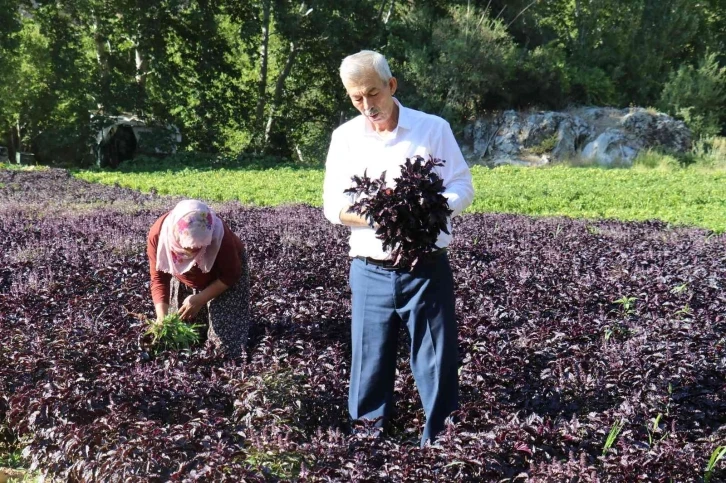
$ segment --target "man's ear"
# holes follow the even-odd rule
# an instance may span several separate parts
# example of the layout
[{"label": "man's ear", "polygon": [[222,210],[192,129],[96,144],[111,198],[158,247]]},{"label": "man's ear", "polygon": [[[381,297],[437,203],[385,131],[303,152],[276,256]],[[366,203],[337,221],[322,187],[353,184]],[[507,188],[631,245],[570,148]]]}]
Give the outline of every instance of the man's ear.
[{"label": "man's ear", "polygon": [[395,77],[391,77],[388,82],[388,85],[391,92],[391,95],[394,95],[396,91],[397,87],[397,81]]}]

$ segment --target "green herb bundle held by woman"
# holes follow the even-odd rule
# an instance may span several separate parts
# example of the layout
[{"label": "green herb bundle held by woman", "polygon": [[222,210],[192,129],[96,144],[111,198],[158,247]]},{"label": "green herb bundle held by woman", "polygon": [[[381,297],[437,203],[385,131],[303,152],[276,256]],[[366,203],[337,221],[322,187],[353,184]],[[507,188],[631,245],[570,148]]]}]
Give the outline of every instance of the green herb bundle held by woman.
[{"label": "green herb bundle held by woman", "polygon": [[161,216],[151,227],[147,241],[147,252],[150,264],[151,292],[158,322],[169,313],[178,313],[184,320],[208,326],[207,338],[231,356],[239,355],[247,339],[249,324],[249,277],[246,253],[243,243],[207,205],[197,200],[183,200],[173,210]]}]

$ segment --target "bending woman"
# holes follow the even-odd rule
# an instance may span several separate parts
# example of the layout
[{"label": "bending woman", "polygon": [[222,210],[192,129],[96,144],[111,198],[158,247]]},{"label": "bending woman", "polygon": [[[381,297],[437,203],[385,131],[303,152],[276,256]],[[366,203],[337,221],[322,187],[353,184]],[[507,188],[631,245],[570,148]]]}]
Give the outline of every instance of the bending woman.
[{"label": "bending woman", "polygon": [[151,289],[157,320],[161,321],[168,313],[177,313],[186,321],[208,326],[207,338],[231,356],[238,356],[247,340],[249,324],[249,277],[246,252],[243,243],[207,205],[197,200],[183,200],[173,210],[161,216],[151,227],[147,241],[147,253],[150,265]]}]

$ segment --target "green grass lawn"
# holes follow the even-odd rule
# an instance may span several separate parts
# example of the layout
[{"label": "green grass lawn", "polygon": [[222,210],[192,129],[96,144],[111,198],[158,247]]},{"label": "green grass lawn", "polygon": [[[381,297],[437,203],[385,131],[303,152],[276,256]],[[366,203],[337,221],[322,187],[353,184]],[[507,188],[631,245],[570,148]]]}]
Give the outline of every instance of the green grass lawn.
[{"label": "green grass lawn", "polygon": [[[710,170],[681,168],[655,169],[638,167],[629,169],[611,169],[558,166],[543,168],[502,167],[491,169],[476,166],[472,170],[476,192],[475,200],[467,212],[489,212],[516,213],[540,216],[564,216],[593,219],[610,218],[624,220],[659,219],[673,224],[699,226],[721,233],[726,231],[726,170]],[[171,194],[213,201],[237,200],[245,204],[264,206],[298,203],[320,206],[324,172],[322,168],[249,166],[239,167],[174,166],[164,163],[147,161],[114,171],[76,171],[74,175],[88,181],[119,185],[146,192],[154,190],[161,194]]]}]

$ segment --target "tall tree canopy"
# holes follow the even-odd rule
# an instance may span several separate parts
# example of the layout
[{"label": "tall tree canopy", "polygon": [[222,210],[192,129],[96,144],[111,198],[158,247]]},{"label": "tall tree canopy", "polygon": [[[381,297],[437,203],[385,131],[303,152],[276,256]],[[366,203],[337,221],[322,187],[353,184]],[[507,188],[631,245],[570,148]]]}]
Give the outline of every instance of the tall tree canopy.
[{"label": "tall tree canopy", "polygon": [[338,79],[338,67],[343,57],[364,48],[386,53],[400,82],[399,96],[406,104],[440,114],[458,127],[489,109],[524,107],[560,108],[573,104],[654,105],[707,125],[702,132],[716,133],[722,130],[722,95],[708,95],[709,87],[723,85],[722,54],[726,36],[726,3],[722,0],[468,0],[258,0],[0,0],[0,135],[11,148],[49,153],[54,160],[82,160],[95,130],[90,120],[127,112],[153,121],[176,124],[182,132],[185,150],[234,153],[246,151],[273,154],[306,162],[322,160],[331,130],[353,113]]}]

